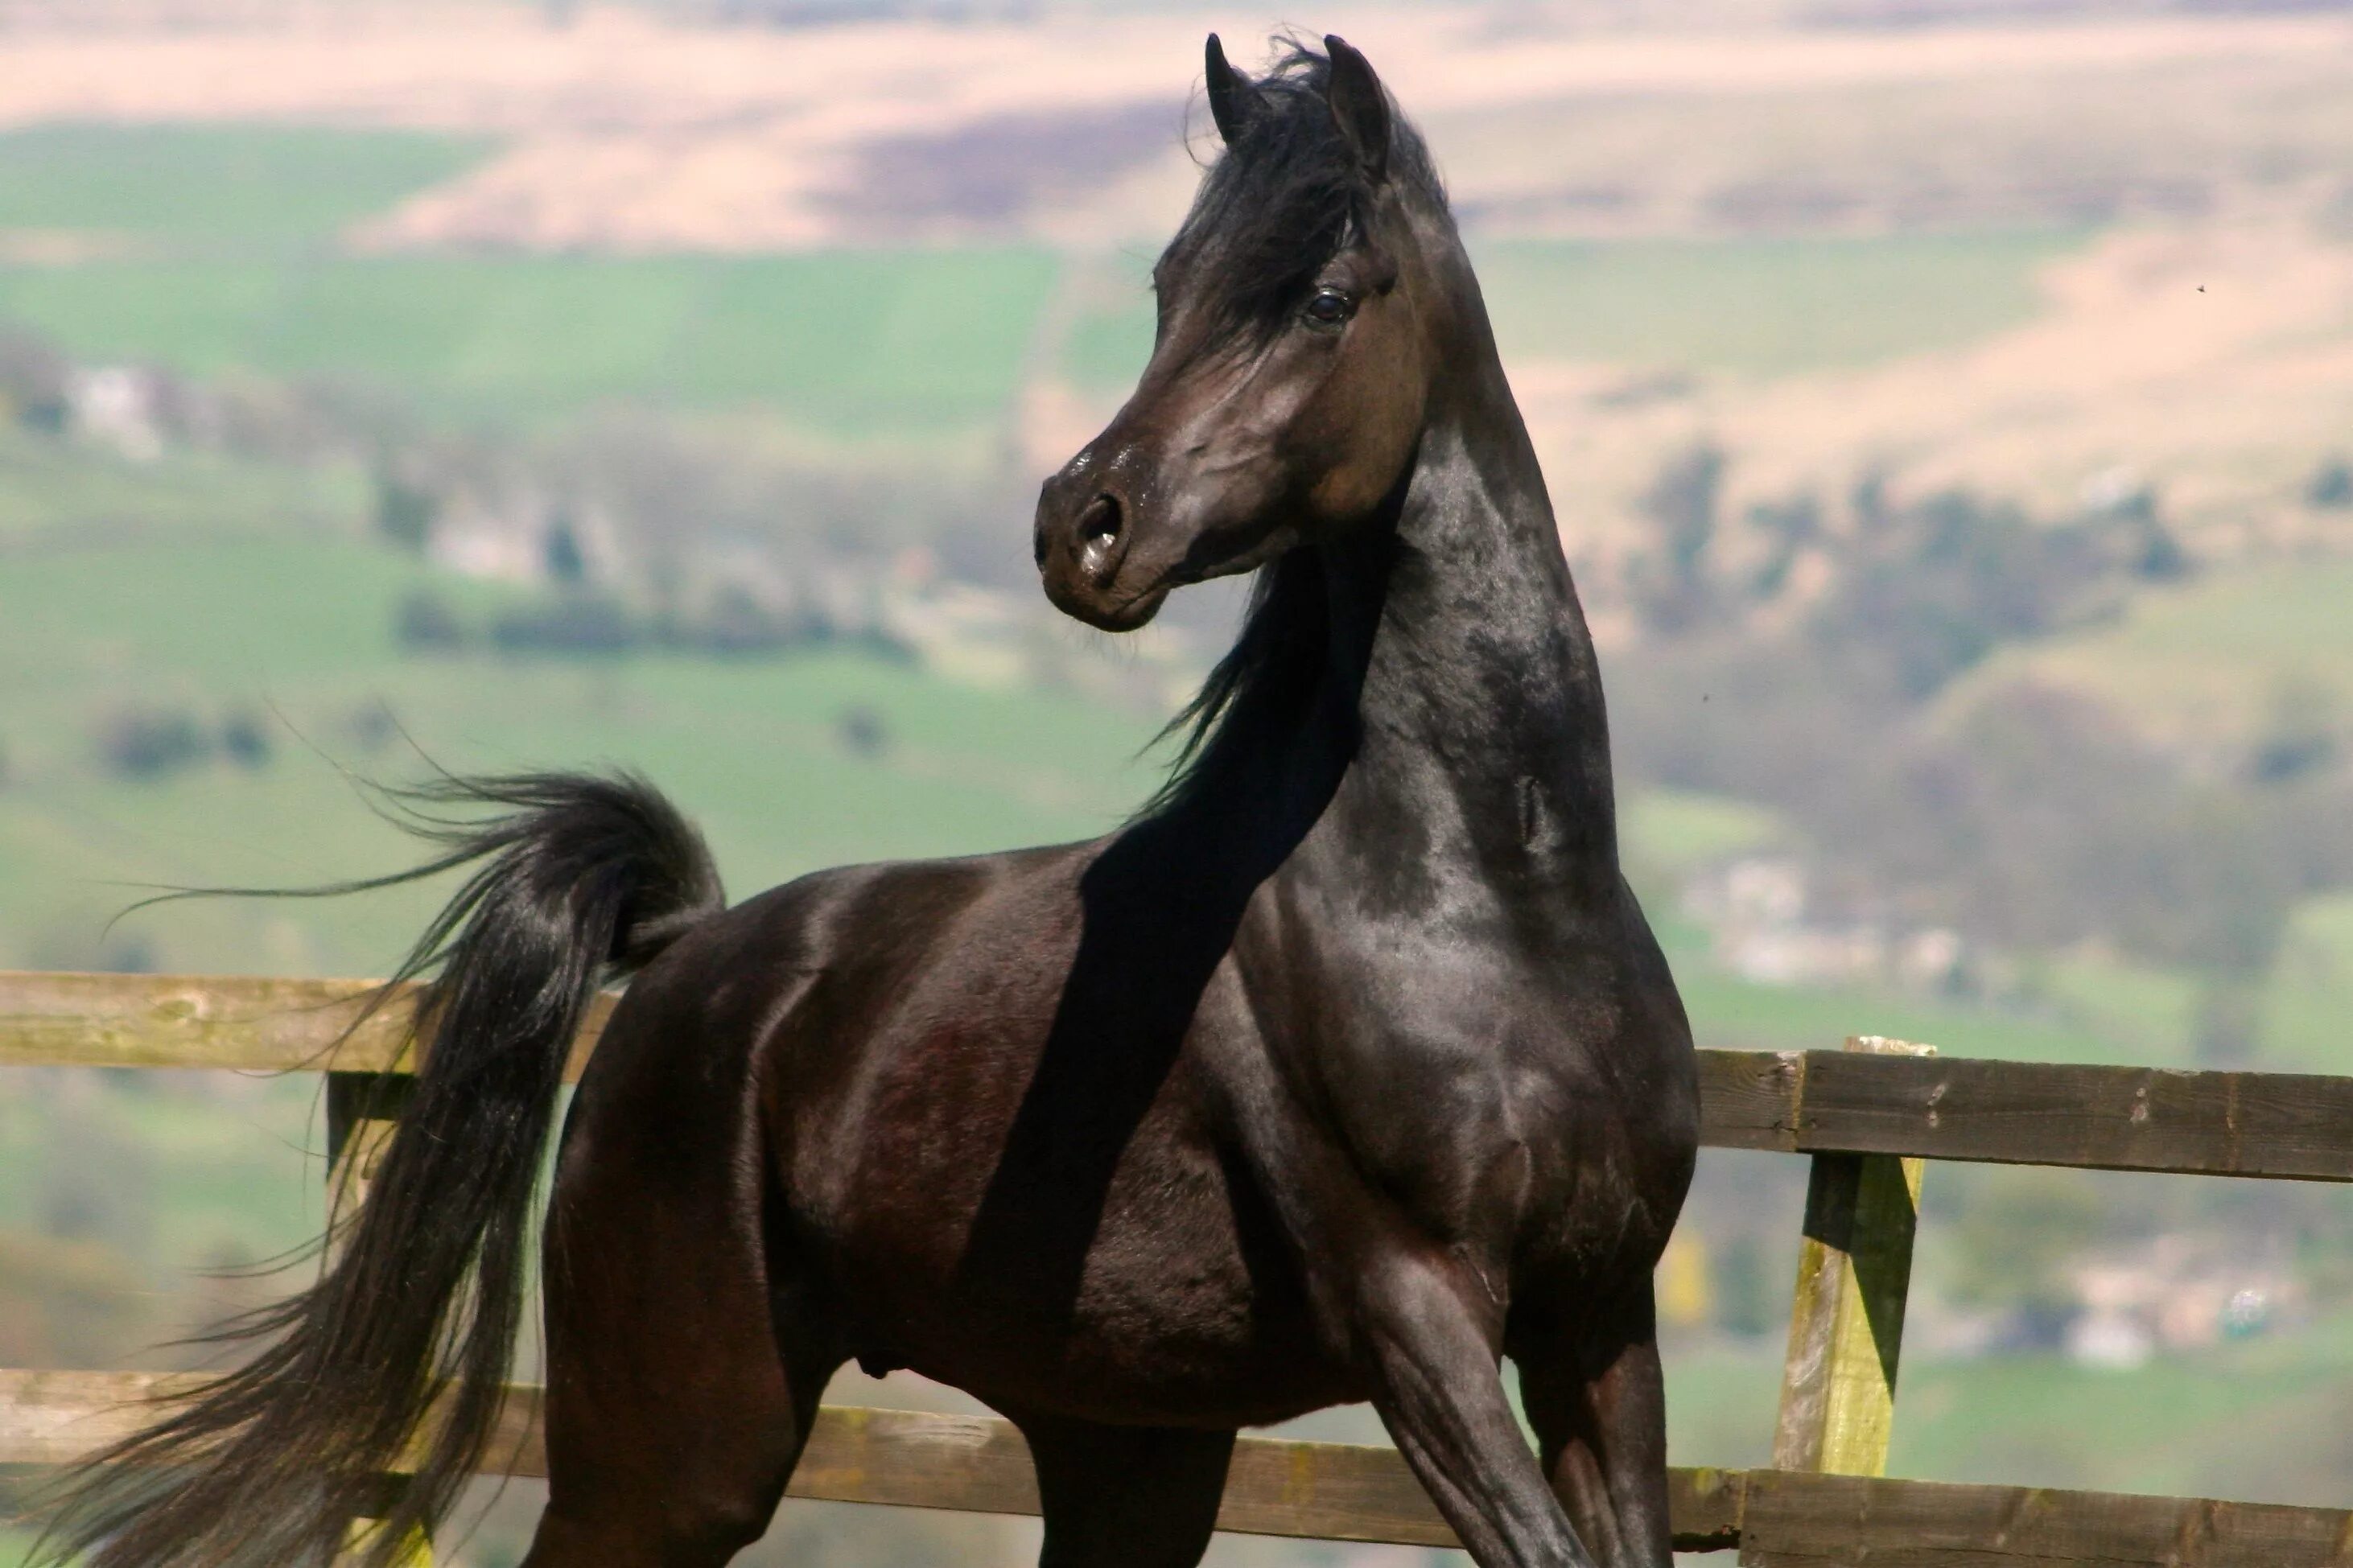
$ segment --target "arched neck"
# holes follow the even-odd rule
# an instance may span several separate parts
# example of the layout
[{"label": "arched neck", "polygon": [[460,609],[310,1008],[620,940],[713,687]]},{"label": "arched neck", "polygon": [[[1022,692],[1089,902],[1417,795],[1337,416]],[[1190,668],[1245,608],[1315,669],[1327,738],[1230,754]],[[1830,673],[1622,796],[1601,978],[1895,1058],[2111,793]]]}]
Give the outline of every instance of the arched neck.
[{"label": "arched neck", "polygon": [[1542,896],[1617,889],[1617,846],[1607,723],[1597,662],[1535,456],[1498,365],[1490,363],[1434,409],[1409,476],[1384,522],[1321,552],[1328,594],[1330,670],[1324,722],[1344,721],[1355,731],[1345,776],[1336,782],[1328,827],[1341,835],[1395,836],[1402,820],[1418,825],[1406,840],[1426,856],[1471,863],[1493,885],[1525,888]]}]

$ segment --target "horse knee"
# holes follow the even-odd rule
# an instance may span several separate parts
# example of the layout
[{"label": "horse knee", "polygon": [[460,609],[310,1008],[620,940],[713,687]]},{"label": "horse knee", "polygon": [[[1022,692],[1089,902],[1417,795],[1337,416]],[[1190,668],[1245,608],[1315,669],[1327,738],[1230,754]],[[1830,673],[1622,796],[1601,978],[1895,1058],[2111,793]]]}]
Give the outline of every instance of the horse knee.
[{"label": "horse knee", "polygon": [[710,1494],[666,1507],[663,1531],[664,1562],[684,1568],[693,1565],[723,1563],[764,1536],[774,1515],[776,1499]]},{"label": "horse knee", "polygon": [[766,1532],[776,1500],[685,1486],[654,1499],[604,1493],[586,1505],[563,1499],[553,1499],[542,1517],[523,1568],[720,1568]]}]

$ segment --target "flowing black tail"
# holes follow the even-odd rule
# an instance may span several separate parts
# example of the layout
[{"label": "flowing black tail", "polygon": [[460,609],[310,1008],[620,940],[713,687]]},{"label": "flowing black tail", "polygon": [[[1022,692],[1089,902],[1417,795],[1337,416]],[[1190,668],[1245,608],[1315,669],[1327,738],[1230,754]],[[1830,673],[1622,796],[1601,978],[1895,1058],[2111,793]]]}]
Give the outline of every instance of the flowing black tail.
[{"label": "flowing black tail", "polygon": [[398,796],[407,824],[447,851],[413,872],[326,891],[390,885],[480,862],[411,952],[401,977],[438,971],[421,1007],[427,1050],[413,1096],[375,1174],[370,1195],[316,1286],[224,1331],[264,1345],[248,1363],[208,1384],[144,1432],[102,1455],[77,1479],[43,1562],[85,1554],[90,1568],[310,1568],[344,1548],[348,1520],[380,1508],[378,1479],[419,1445],[413,1483],[365,1550],[367,1568],[387,1568],[415,1528],[436,1522],[481,1459],[495,1420],[525,1293],[532,1197],[567,1053],[599,984],[638,967],[723,901],[707,847],[670,804],[638,777],[557,774],[446,780]]}]

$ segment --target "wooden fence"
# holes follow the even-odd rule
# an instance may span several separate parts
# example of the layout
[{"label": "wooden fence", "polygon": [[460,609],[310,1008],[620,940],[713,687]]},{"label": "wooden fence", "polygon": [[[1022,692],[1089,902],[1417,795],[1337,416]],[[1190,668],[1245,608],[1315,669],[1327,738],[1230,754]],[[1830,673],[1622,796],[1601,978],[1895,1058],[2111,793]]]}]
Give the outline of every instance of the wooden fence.
[{"label": "wooden fence", "polygon": [[[1710,1146],[1810,1155],[1812,1165],[1772,1468],[1674,1470],[1672,1516],[1681,1551],[1732,1551],[1758,1568],[2353,1568],[2353,1514],[2342,1510],[1884,1479],[1922,1162],[1931,1159],[2319,1181],[2353,1181],[2353,1079],[2029,1064],[1944,1058],[1905,1043],[1858,1037],[1839,1052],[1702,1051],[1703,1139]],[[0,973],[0,1065],[322,1070],[322,1054],[346,1029],[364,983]],[[992,1418],[826,1407],[790,1488],[796,1497],[1003,1513],[1035,1513],[1037,1496],[1024,1446],[1010,1425]],[[1231,1531],[1449,1546],[1454,1540],[1396,1453],[1388,1447],[1250,1438],[1238,1446],[1219,1524]],[[170,1384],[167,1374],[0,1370],[0,1465],[64,1464],[125,1433],[141,1416],[134,1401]],[[394,1005],[357,1030],[335,1054],[328,1088],[331,1158],[348,1179],[363,1180],[407,1067],[405,1007]],[[533,1388],[512,1389],[495,1451],[513,1474],[543,1475]],[[575,1077],[607,1015],[598,1010],[572,1058]]]}]

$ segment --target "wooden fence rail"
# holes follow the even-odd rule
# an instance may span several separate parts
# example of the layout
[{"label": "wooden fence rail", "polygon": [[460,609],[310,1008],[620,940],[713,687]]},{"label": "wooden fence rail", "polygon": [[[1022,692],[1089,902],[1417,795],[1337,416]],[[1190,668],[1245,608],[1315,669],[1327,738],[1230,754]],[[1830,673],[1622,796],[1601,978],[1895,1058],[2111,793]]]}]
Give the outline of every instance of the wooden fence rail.
[{"label": "wooden fence rail", "polygon": [[[1955,1160],[2299,1180],[2353,1181],[2353,1079],[2276,1074],[2168,1071],[1944,1058],[1902,1043],[1857,1038],[1844,1051],[1702,1052],[1703,1142],[1715,1147],[1803,1153],[1815,1157],[1773,1469],[1674,1471],[1672,1517],[1680,1551],[1736,1550],[1740,1563],[1775,1568],[2353,1568],[2353,1513],[2333,1510],[1883,1479],[1922,1160]],[[331,1071],[329,1103],[340,1179],[364,1179],[367,1151],[388,1129],[401,1097],[382,1077],[411,1069],[406,997],[396,997],[356,1026],[366,982],[0,973],[0,1065]],[[790,1490],[795,1497],[1002,1513],[1035,1513],[1035,1484],[1018,1432],[995,1418],[826,1407]],[[1248,1533],[1434,1545],[1455,1542],[1393,1449],[1251,1437],[1237,1448],[1219,1527]],[[68,1463],[134,1428],[145,1397],[174,1386],[173,1374],[0,1370],[0,1466]],[[536,1389],[512,1389],[492,1458],[502,1473],[541,1475]],[[572,1056],[571,1077],[586,1062],[608,1009],[599,1006]]]},{"label": "wooden fence rail", "polygon": [[[1702,1050],[1704,1138],[1711,1146],[1788,1152],[1888,1154],[1923,1159],[2320,1181],[2353,1181],[2353,1079],[2273,1073],[2169,1070],[1858,1053]],[[333,1068],[353,1073],[407,1070],[407,1003],[395,999],[337,1047],[372,987],[366,982],[0,973],[0,1066],[54,1065],[291,1071]],[[609,1002],[596,1007],[573,1057],[568,1076],[576,1079],[609,1012]]]}]

